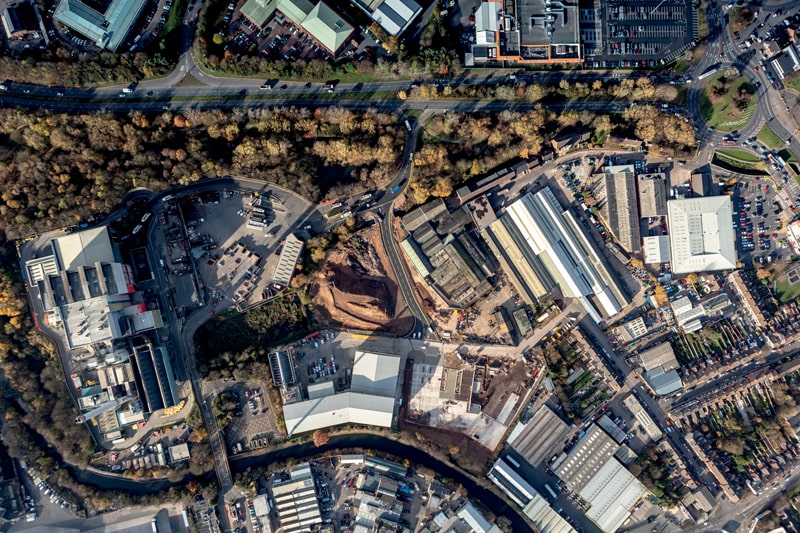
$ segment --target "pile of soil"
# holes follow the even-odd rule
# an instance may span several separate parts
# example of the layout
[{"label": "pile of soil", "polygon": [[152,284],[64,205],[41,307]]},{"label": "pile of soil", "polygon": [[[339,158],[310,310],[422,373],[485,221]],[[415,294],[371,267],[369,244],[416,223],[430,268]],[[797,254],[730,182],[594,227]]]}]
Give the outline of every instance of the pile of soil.
[{"label": "pile of soil", "polygon": [[414,324],[397,285],[393,272],[388,267],[388,260],[383,250],[378,227],[373,226],[355,234],[328,254],[317,274],[312,287],[312,298],[315,305],[315,320],[320,323],[341,326],[358,330],[389,332],[401,335],[406,334]]}]

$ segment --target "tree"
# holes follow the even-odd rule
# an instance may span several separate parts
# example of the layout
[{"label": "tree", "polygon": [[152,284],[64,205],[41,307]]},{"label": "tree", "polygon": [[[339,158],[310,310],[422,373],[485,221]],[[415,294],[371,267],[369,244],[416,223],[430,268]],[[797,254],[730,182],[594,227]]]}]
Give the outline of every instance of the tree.
[{"label": "tree", "polygon": [[319,429],[314,431],[312,436],[313,442],[316,447],[321,447],[328,443],[330,439],[329,432]]},{"label": "tree", "polygon": [[474,159],[471,166],[470,171],[470,175],[475,176],[480,174],[481,172],[478,160]]},{"label": "tree", "polygon": [[547,94],[546,90],[544,86],[540,84],[530,84],[525,90],[525,99],[530,102],[535,102],[541,100]]},{"label": "tree", "polygon": [[659,305],[665,305],[669,302],[665,289],[660,284],[655,286],[654,293],[654,297],[656,301]]},{"label": "tree", "polygon": [[218,45],[222,45],[226,42],[226,38],[224,34],[220,33],[215,33],[213,37],[213,40],[214,44]]}]

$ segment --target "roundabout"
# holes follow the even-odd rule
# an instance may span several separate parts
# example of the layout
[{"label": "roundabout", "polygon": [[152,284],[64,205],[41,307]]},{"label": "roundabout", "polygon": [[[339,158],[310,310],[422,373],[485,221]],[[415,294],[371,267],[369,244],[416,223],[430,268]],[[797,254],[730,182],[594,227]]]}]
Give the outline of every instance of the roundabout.
[{"label": "roundabout", "polygon": [[742,130],[750,121],[755,113],[757,105],[757,97],[753,85],[735,69],[729,69],[710,78],[702,89],[700,96],[700,114],[708,126],[723,132],[730,132]]}]

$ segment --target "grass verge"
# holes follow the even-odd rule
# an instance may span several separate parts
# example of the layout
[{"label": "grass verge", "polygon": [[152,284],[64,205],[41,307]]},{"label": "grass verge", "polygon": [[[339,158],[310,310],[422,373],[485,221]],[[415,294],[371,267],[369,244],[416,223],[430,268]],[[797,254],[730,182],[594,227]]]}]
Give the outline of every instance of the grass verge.
[{"label": "grass verge", "polygon": [[800,73],[794,73],[783,80],[784,85],[796,91],[800,92]]},{"label": "grass verge", "polygon": [[762,160],[756,155],[748,151],[740,149],[721,149],[716,152],[722,155],[727,158],[734,159],[745,162],[758,162]]},{"label": "grass verge", "polygon": [[714,155],[714,162],[719,164],[720,163],[732,169],[739,169],[749,171],[764,171],[764,164],[760,161],[746,161],[738,159],[734,156],[724,153],[727,151],[716,151]]},{"label": "grass verge", "polygon": [[770,148],[778,148],[783,144],[779,137],[773,132],[766,124],[758,134],[757,139],[763,144]]}]

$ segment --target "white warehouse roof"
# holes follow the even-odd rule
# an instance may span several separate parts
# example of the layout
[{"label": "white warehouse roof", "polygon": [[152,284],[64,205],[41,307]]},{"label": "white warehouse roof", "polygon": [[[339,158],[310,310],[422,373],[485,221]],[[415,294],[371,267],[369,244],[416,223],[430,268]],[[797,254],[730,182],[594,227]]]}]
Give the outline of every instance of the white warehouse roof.
[{"label": "white warehouse roof", "polygon": [[570,211],[564,210],[550,188],[546,187],[535,194],[528,193],[509,205],[501,218],[508,218],[515,228],[518,235],[515,239],[518,248],[528,248],[559,287],[564,297],[574,297],[580,300],[590,317],[597,322],[617,314],[628,303],[605,264],[604,260],[587,238]]},{"label": "white warehouse roof", "polygon": [[371,16],[385,31],[391,35],[397,36],[404,31],[422,10],[421,6],[413,0],[385,0],[377,8]]},{"label": "white warehouse roof", "polygon": [[679,274],[735,269],[737,262],[731,198],[726,195],[722,196],[695,198],[669,201],[667,205],[670,230],[672,273]]},{"label": "white warehouse roof", "polygon": [[289,436],[322,428],[348,423],[370,425],[384,427],[390,427],[395,403],[394,397],[383,397],[351,392],[343,393],[284,405],[283,410],[287,432]]},{"label": "white warehouse roof", "polygon": [[79,266],[88,267],[94,266],[96,262],[113,263],[115,259],[109,234],[106,226],[96,227],[82,231],[68,234],[52,239],[52,247],[58,262],[62,270],[77,270]]},{"label": "white warehouse roof", "polygon": [[352,374],[351,391],[366,394],[390,397],[395,397],[400,364],[400,358],[392,355],[386,355],[360,351],[355,352]]}]

